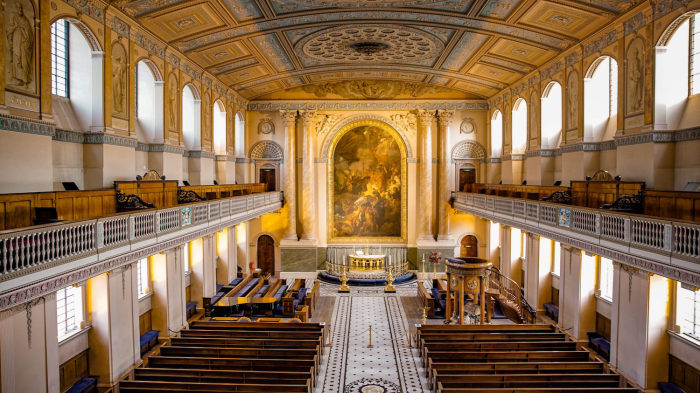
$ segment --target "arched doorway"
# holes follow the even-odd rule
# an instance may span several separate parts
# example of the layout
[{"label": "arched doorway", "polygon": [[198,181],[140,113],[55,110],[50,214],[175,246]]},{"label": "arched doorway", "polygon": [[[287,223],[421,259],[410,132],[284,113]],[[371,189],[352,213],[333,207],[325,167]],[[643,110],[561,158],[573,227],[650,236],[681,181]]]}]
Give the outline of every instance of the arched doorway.
[{"label": "arched doorway", "polygon": [[276,177],[274,168],[261,168],[259,171],[259,182],[265,184],[265,191],[267,192],[274,191],[276,187]]},{"label": "arched doorway", "polygon": [[478,240],[475,236],[471,235],[467,235],[462,238],[460,244],[460,257],[478,257]]},{"label": "arched doorway", "polygon": [[269,273],[273,275],[275,274],[275,258],[274,241],[272,237],[268,235],[261,235],[257,241],[257,257],[258,267],[264,272]]},{"label": "arched doorway", "polygon": [[459,169],[459,191],[465,191],[463,192],[469,191],[464,187],[476,183],[476,169],[471,165],[467,167]]}]

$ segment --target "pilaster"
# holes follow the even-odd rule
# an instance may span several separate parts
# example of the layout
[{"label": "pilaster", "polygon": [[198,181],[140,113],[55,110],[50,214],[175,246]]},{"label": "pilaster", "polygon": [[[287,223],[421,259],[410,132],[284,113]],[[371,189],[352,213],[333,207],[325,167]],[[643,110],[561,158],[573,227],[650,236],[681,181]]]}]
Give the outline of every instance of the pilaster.
[{"label": "pilaster", "polygon": [[295,143],[295,133],[296,111],[280,111],[283,122],[284,133],[285,137],[284,171],[283,184],[284,199],[287,206],[289,218],[287,221],[288,225],[285,232],[284,239],[298,241],[296,225],[296,183],[295,168],[296,164]]},{"label": "pilaster", "polygon": [[316,232],[315,176],[314,169],[314,136],[313,127],[315,111],[302,111],[300,114],[302,119],[303,145],[303,159],[302,170],[303,174],[302,183],[302,229],[303,227],[302,239],[308,241],[315,241],[317,237]]},{"label": "pilaster", "polygon": [[450,175],[449,158],[449,123],[454,115],[454,111],[443,110],[439,110],[437,115],[438,119],[439,159],[439,194],[439,198],[437,202],[438,220],[438,241],[443,241],[453,243],[455,239],[449,231],[449,212],[448,208],[451,191],[449,184]]},{"label": "pilaster", "polygon": [[431,228],[432,196],[433,183],[432,180],[432,123],[434,116],[434,112],[430,111],[419,111],[418,115],[419,155],[419,162],[418,179],[419,177],[418,192],[419,206],[417,222],[417,240],[420,248],[420,243],[434,242],[434,237]]}]

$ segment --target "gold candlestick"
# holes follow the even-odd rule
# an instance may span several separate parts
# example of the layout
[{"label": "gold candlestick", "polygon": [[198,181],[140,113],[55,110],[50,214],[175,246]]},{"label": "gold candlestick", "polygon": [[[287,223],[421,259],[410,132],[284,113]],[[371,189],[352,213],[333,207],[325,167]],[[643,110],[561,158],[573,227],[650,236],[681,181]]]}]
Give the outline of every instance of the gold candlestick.
[{"label": "gold candlestick", "polygon": [[421,279],[424,280],[425,278],[425,260],[423,255],[422,262],[422,268]]},{"label": "gold candlestick", "polygon": [[347,277],[346,272],[346,268],[347,267],[343,266],[343,270],[341,278],[341,285],[338,290],[339,293],[349,293],[350,289],[347,285],[348,278]]},{"label": "gold candlestick", "polygon": [[437,274],[436,276],[437,270],[436,271],[437,265],[437,263],[433,263],[434,268],[433,275],[433,279],[437,279]]},{"label": "gold candlestick", "polygon": [[385,287],[384,292],[387,293],[395,293],[396,289],[393,284],[394,279],[392,273],[392,268],[390,265],[389,269],[389,273],[387,279],[386,279],[388,284]]},{"label": "gold candlestick", "polygon": [[421,319],[421,324],[425,325],[427,322],[427,309],[428,311],[429,307],[422,307],[418,309],[422,312]]}]

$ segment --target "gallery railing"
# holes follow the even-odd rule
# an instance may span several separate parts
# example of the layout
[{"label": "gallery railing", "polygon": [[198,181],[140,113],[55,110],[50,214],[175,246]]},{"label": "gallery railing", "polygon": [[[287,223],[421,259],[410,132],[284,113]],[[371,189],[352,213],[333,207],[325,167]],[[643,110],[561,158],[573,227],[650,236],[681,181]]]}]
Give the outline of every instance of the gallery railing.
[{"label": "gallery railing", "polygon": [[689,222],[667,220],[639,215],[612,212],[607,210],[586,208],[545,202],[460,192],[455,194],[455,208],[487,218],[503,219],[545,229],[557,233],[576,232],[571,234],[578,238],[582,235],[586,236],[586,241],[597,245],[675,265],[683,269],[700,273],[700,225]]},{"label": "gallery railing", "polygon": [[6,231],[0,235],[0,281],[21,275],[23,270],[43,265],[56,264],[88,256],[165,234],[175,232],[189,226],[207,223],[218,223],[224,218],[236,215],[253,215],[262,214],[275,208],[279,208],[282,196],[282,192],[269,192],[182,205],[164,209],[150,209],[143,212],[118,214],[114,216],[89,220],[34,227],[26,230]]}]

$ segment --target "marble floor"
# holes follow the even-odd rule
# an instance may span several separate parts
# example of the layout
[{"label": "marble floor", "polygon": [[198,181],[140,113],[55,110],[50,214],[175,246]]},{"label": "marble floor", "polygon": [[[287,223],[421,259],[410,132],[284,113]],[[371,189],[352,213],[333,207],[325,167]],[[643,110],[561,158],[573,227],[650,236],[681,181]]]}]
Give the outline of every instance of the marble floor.
[{"label": "marble floor", "polygon": [[[429,392],[423,368],[417,351],[409,345],[409,330],[414,333],[417,314],[415,310],[409,310],[410,318],[404,308],[418,303],[414,299],[417,291],[416,283],[398,287],[396,294],[385,294],[382,288],[352,288],[350,294],[337,294],[337,286],[323,284],[320,293],[322,306],[332,307],[332,313],[319,307],[320,314],[312,319],[326,322],[331,334],[331,345],[324,353],[316,391],[326,393],[396,393]],[[372,332],[372,347],[370,347],[370,325]]]}]

